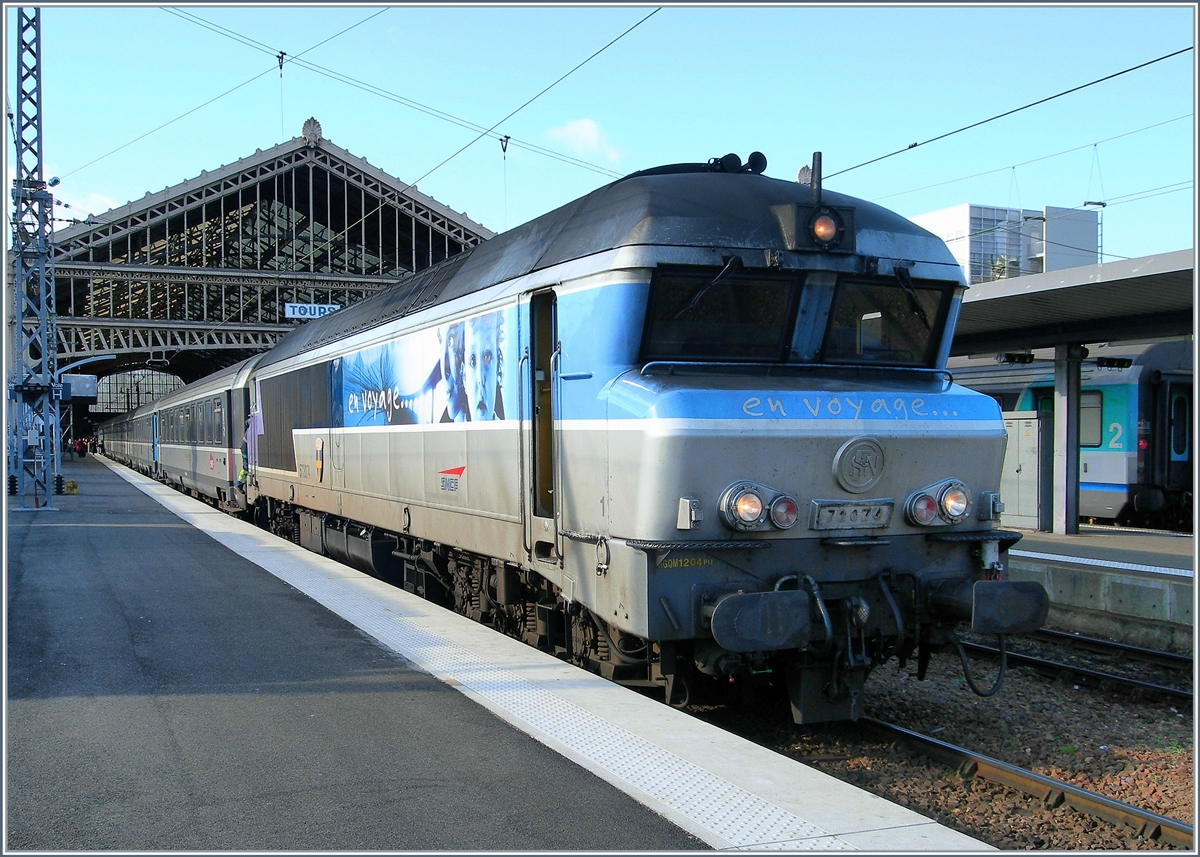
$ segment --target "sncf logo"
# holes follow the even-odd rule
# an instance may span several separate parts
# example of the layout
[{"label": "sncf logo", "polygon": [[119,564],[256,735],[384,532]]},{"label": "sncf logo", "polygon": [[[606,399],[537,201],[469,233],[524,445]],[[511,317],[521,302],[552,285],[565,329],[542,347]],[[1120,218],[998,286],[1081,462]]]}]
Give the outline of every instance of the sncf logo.
[{"label": "sncf logo", "polygon": [[885,460],[882,446],[874,438],[863,437],[848,441],[838,450],[833,463],[835,475],[843,488],[852,493],[862,493],[874,486],[880,479],[883,473]]},{"label": "sncf logo", "polygon": [[465,466],[461,466],[456,468],[440,471],[438,473],[440,480],[440,491],[453,493],[458,491],[460,478],[465,470]]}]

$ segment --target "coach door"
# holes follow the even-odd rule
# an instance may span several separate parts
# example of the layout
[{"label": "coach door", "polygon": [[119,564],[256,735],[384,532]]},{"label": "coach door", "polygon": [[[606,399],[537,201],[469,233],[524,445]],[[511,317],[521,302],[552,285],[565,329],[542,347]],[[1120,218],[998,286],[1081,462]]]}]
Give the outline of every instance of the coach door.
[{"label": "coach door", "polygon": [[1172,489],[1192,489],[1192,442],[1194,434],[1194,427],[1192,421],[1192,384],[1172,381],[1168,385],[1167,443],[1168,459],[1166,487]]},{"label": "coach door", "polygon": [[151,414],[150,423],[150,435],[152,455],[153,471],[156,476],[159,471],[159,414],[156,412]]},{"label": "coach door", "polygon": [[555,419],[558,406],[557,381],[559,354],[556,331],[556,297],[554,292],[548,291],[533,295],[530,302],[530,348],[527,373],[521,375],[528,391],[522,394],[523,408],[527,400],[530,424],[529,443],[528,489],[525,499],[530,505],[526,548],[537,561],[560,563],[559,535],[561,514],[559,493],[557,489],[559,440],[556,434]]}]

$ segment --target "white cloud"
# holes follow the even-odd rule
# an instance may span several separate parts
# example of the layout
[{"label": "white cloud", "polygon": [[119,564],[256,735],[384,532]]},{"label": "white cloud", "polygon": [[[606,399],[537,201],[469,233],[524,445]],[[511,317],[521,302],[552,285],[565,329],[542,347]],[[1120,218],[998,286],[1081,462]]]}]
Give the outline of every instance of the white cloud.
[{"label": "white cloud", "polygon": [[591,119],[577,119],[546,132],[550,138],[563,143],[576,155],[582,157],[593,157],[600,156],[611,162],[617,162],[621,154],[609,141],[596,122]]}]

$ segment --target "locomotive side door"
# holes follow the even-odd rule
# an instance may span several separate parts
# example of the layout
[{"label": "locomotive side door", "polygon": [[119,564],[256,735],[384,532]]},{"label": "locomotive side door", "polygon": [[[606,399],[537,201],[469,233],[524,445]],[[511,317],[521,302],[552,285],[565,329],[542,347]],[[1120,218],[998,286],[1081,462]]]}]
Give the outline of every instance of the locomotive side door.
[{"label": "locomotive side door", "polygon": [[556,295],[552,290],[533,294],[530,301],[530,347],[528,373],[524,379],[527,385],[522,408],[527,407],[531,423],[528,477],[530,487],[525,500],[530,506],[526,547],[537,561],[560,564],[559,535],[561,512],[557,489],[558,455],[559,444],[555,426],[558,405],[557,382],[559,349],[557,339],[556,310]]}]

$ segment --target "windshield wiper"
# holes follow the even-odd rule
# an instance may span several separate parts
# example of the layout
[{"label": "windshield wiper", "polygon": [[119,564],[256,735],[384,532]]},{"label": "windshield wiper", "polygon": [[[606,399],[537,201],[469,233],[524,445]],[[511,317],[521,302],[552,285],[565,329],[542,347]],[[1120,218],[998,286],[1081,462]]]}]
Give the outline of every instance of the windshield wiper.
[{"label": "windshield wiper", "polygon": [[682,316],[695,308],[701,299],[708,290],[729,276],[742,268],[742,259],[736,255],[729,258],[724,267],[710,283],[699,288],[687,305],[672,317],[671,321],[677,320]]},{"label": "windshield wiper", "polygon": [[911,274],[907,268],[898,265],[894,268],[897,280],[909,299],[910,307],[913,313],[919,317],[927,330],[931,331],[932,327],[914,289]]}]

